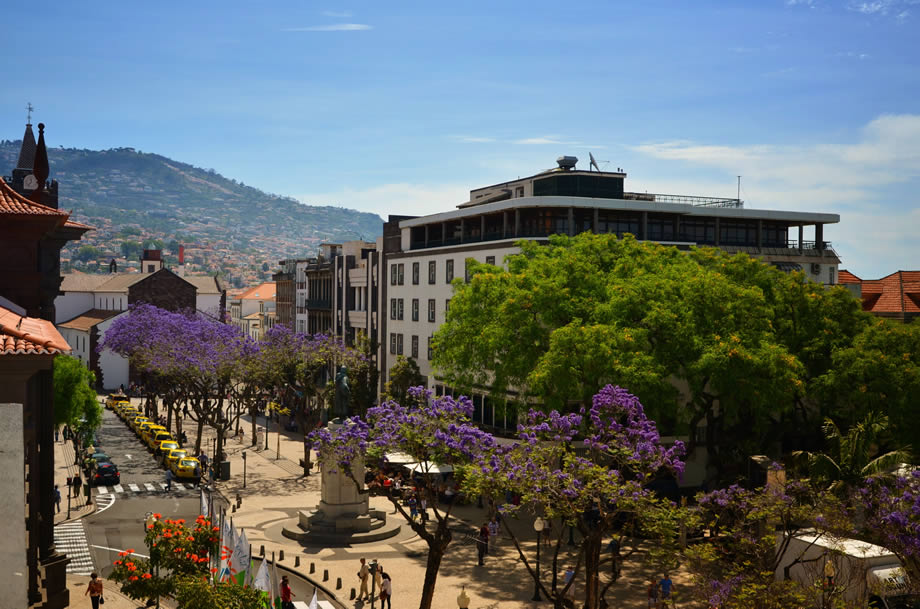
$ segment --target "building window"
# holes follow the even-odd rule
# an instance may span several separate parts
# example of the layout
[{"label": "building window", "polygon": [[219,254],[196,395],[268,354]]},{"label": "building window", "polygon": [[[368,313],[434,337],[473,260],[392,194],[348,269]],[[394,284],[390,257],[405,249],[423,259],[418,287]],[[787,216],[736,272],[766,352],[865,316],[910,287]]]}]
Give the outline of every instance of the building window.
[{"label": "building window", "polygon": [[428,284],[436,284],[436,261],[433,260],[428,262]]},{"label": "building window", "polygon": [[415,322],[419,321],[419,299],[412,299],[411,320]]},{"label": "building window", "polygon": [[494,267],[495,263],[495,259],[496,260],[495,256],[487,256],[486,259],[486,264],[493,265]]},{"label": "building window", "polygon": [[397,265],[395,264],[391,264],[390,269],[390,285],[396,285],[397,277]]},{"label": "building window", "polygon": [[427,337],[427,358],[430,362],[432,359],[433,350],[432,347],[432,336]]},{"label": "building window", "polygon": [[432,323],[436,322],[435,315],[435,311],[436,303],[435,299],[428,299],[428,321]]},{"label": "building window", "polygon": [[470,268],[471,268],[472,261],[468,260],[466,260],[464,264],[465,269],[465,273],[464,278],[465,283],[469,283],[470,282],[471,274]]},{"label": "building window", "polygon": [[397,320],[404,320],[404,299],[400,298],[397,302]]},{"label": "building window", "polygon": [[404,285],[404,264],[397,264],[397,285]]},{"label": "building window", "polygon": [[445,321],[447,316],[447,315],[449,312],[450,303],[450,299],[446,299],[445,302]]},{"label": "building window", "polygon": [[420,279],[420,263],[415,261],[412,265],[412,285],[419,285]]},{"label": "building window", "polygon": [[396,338],[397,335],[395,333],[391,333],[390,336],[390,354],[396,354],[397,339]]},{"label": "building window", "polygon": [[453,259],[448,259],[446,262],[446,282],[451,283],[454,278],[454,263]]},{"label": "building window", "polygon": [[418,360],[419,337],[416,335],[411,335],[411,357]]},{"label": "building window", "polygon": [[397,299],[391,297],[390,302],[390,319],[395,321],[397,312]]}]

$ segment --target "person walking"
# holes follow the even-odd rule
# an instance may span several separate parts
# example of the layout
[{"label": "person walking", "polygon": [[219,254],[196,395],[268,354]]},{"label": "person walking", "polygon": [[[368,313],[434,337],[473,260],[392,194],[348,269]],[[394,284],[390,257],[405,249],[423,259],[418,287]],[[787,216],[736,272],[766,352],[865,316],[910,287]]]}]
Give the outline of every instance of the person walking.
[{"label": "person walking", "polygon": [[566,597],[570,598],[574,598],[574,585],[569,585],[574,578],[575,574],[574,568],[570,564],[566,569],[564,573],[563,583],[563,587],[569,586],[566,592]]},{"label": "person walking", "polygon": [[288,575],[283,575],[281,581],[280,585],[281,605],[282,609],[294,609],[294,606],[292,598],[296,596],[292,591],[289,582]]},{"label": "person walking", "polygon": [[93,572],[91,575],[91,579],[83,596],[89,595],[90,597],[92,609],[99,609],[100,604],[103,603],[103,586],[102,582],[98,577],[97,573]]},{"label": "person walking", "polygon": [[417,500],[414,494],[409,497],[408,501],[408,505],[410,509],[410,519],[414,522],[418,516]]},{"label": "person walking", "polygon": [[490,542],[490,550],[494,551],[498,537],[500,529],[497,519],[493,515],[493,518],[489,521],[488,525]]},{"label": "person walking", "polygon": [[168,492],[171,491],[173,478],[173,473],[171,469],[167,469],[165,473],[166,486],[164,490]]},{"label": "person walking", "polygon": [[647,590],[647,606],[651,609],[657,609],[658,605],[658,586],[655,580],[651,579],[648,585]]},{"label": "person walking", "polygon": [[673,583],[667,572],[664,572],[663,577],[658,583],[660,589],[661,607],[668,607],[669,605]]},{"label": "person walking", "polygon": [[208,458],[205,452],[202,450],[198,458],[200,464],[203,470],[206,471],[208,470]]},{"label": "person walking", "polygon": [[59,441],[60,433],[60,429],[57,427],[56,426],[54,432],[55,442],[57,442]]},{"label": "person walking", "polygon": [[82,484],[82,480],[78,472],[71,480],[72,492],[72,496],[75,498],[79,497],[81,490]]},{"label": "person walking", "polygon": [[370,572],[364,557],[360,558],[360,567],[357,575],[360,581],[360,586],[358,596],[358,600],[370,599],[370,594],[368,590],[368,583]]},{"label": "person walking", "polygon": [[392,589],[391,579],[388,573],[382,573],[382,580],[380,596],[381,606],[380,604],[380,609],[384,609],[384,605],[388,609],[392,609],[391,605]]},{"label": "person walking", "polygon": [[57,484],[53,488],[53,500],[56,507],[56,512],[59,513],[61,512],[61,493]]},{"label": "person walking", "polygon": [[488,524],[484,522],[479,531],[479,535],[477,540],[478,552],[478,566],[484,566],[484,557],[488,551],[488,547],[489,533]]}]

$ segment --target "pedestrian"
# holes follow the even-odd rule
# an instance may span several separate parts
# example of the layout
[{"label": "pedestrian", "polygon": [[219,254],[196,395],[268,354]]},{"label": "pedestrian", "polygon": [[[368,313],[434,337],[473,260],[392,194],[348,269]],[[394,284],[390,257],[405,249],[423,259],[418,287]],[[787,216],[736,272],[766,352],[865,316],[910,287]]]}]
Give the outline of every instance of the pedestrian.
[{"label": "pedestrian", "polygon": [[55,484],[53,492],[53,500],[56,507],[56,511],[60,514],[61,508],[61,493],[57,484]]},{"label": "pedestrian", "polygon": [[208,468],[208,458],[205,452],[202,450],[198,457],[199,463],[200,463],[203,470],[207,470]]},{"label": "pedestrian", "polygon": [[358,600],[370,599],[370,594],[368,590],[368,583],[370,571],[363,556],[360,560],[360,567],[357,575],[360,581],[360,586],[358,596]]},{"label": "pedestrian", "polygon": [[658,586],[654,579],[651,579],[648,585],[647,590],[647,599],[648,607],[652,609],[657,609],[658,605]]},{"label": "pedestrian", "polygon": [[74,498],[79,497],[81,490],[82,484],[82,480],[78,472],[71,480],[72,490],[72,495]]},{"label": "pedestrian", "polygon": [[498,537],[500,529],[497,519],[493,515],[493,517],[488,524],[490,541],[491,549],[494,550]]},{"label": "pedestrian", "polygon": [[172,484],[173,478],[173,473],[171,469],[167,469],[165,473],[166,484],[165,491],[171,491]]},{"label": "pedestrian", "polygon": [[668,573],[664,571],[663,577],[658,583],[661,593],[661,607],[667,607],[670,599],[673,582],[669,577]]},{"label": "pedestrian", "polygon": [[410,519],[414,522],[418,516],[418,511],[417,500],[414,495],[410,495],[407,503],[410,509]]},{"label": "pedestrian", "polygon": [[59,441],[60,433],[60,429],[57,427],[55,427],[54,434],[55,442],[57,442]]},{"label": "pedestrian", "polygon": [[427,509],[427,500],[424,495],[420,500],[420,509],[421,519],[424,524],[429,520]]},{"label": "pedestrian", "polygon": [[552,534],[552,522],[550,518],[545,518],[544,521],[543,538],[545,547],[549,548],[552,544],[551,536]]},{"label": "pedestrian", "polygon": [[383,587],[382,580],[382,575],[383,573],[382,566],[378,561],[376,569],[374,573],[374,581],[376,586],[379,591]]},{"label": "pedestrian", "polygon": [[574,569],[571,565],[566,568],[564,575],[563,584],[564,587],[568,586],[568,589],[566,591],[566,596],[570,598],[574,597],[574,585],[569,586],[570,582],[574,579],[575,572]]},{"label": "pedestrian", "polygon": [[194,468],[194,484],[196,487],[199,485],[201,477],[201,466],[196,464]]},{"label": "pedestrian", "polygon": [[289,582],[288,575],[283,575],[281,581],[280,585],[281,605],[282,609],[294,609],[294,605],[292,599],[295,595],[292,591]]},{"label": "pedestrian", "polygon": [[103,586],[102,582],[98,577],[97,573],[93,572],[91,575],[91,579],[85,592],[84,596],[89,595],[90,597],[92,609],[99,609],[100,604],[104,603],[103,596]]},{"label": "pedestrian", "polygon": [[478,557],[478,562],[479,566],[484,566],[484,557],[488,551],[488,545],[489,533],[488,524],[484,523],[480,529],[477,541]]},{"label": "pedestrian", "polygon": [[380,596],[381,606],[380,604],[380,609],[384,609],[385,604],[388,609],[392,609],[391,606],[392,586],[389,574],[384,572],[382,575],[382,580]]}]

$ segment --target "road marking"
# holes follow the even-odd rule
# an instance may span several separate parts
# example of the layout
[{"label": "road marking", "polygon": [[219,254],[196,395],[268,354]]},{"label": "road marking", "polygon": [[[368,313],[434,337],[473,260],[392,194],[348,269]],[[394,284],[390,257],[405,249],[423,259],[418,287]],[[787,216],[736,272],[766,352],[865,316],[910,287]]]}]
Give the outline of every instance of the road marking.
[{"label": "road marking", "polygon": [[128,483],[130,484],[128,485],[131,491],[136,492],[140,492],[140,489],[137,484],[132,483]]},{"label": "road marking", "polygon": [[[113,548],[104,546],[96,545],[90,545],[89,547],[97,548],[114,552],[119,553],[124,551],[123,549]],[[135,552],[131,554],[131,555],[149,559],[150,557],[146,555]]]},{"label": "road marking", "polygon": [[152,492],[156,490],[156,489],[153,484],[149,483],[144,483],[146,490]]},{"label": "road marking", "polygon": [[101,497],[97,496],[97,508],[96,515],[110,508],[114,504],[115,500],[115,494],[107,494],[102,496],[103,502],[107,497],[108,503],[101,507],[98,507],[100,502],[100,498]]},{"label": "road marking", "polygon": [[70,561],[66,568],[66,572],[77,575],[88,575],[94,571],[94,566],[87,542],[84,525],[81,521],[63,523],[54,527],[53,535],[55,546],[69,557]]},{"label": "road marking", "polygon": [[114,486],[113,489],[115,493],[122,493],[124,489],[123,488],[120,484]]},{"label": "road marking", "polygon": [[133,457],[129,454],[126,454],[125,457],[129,460],[133,459],[131,458]]}]

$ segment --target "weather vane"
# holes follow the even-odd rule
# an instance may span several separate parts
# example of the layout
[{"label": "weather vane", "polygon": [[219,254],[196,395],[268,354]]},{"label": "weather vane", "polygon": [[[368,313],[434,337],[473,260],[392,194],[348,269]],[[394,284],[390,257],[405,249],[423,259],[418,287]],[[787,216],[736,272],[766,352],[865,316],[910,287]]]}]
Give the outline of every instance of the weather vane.
[{"label": "weather vane", "polygon": [[34,108],[30,102],[28,103],[27,104],[27,123],[31,125],[31,114],[34,109]]}]

